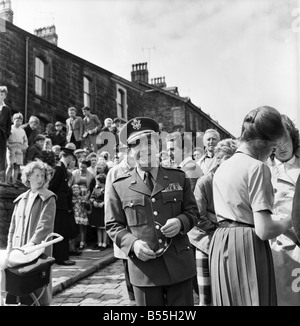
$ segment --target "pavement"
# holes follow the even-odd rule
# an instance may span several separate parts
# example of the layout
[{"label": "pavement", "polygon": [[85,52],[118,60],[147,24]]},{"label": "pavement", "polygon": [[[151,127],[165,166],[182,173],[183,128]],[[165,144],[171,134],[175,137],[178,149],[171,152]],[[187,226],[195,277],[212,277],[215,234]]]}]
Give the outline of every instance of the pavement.
[{"label": "pavement", "polygon": [[76,264],[71,266],[66,266],[54,264],[52,268],[52,290],[53,296],[65,289],[69,287],[78,281],[94,273],[112,263],[117,260],[114,256],[113,248],[106,248],[104,251],[94,250],[88,247],[81,252],[83,253],[79,256],[70,256],[70,259],[76,261]]}]

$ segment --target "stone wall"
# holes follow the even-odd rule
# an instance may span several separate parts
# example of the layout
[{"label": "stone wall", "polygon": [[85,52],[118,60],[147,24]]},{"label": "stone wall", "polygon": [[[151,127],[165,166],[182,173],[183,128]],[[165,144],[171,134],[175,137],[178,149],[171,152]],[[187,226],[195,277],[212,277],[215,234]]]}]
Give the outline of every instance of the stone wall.
[{"label": "stone wall", "polygon": [[10,222],[14,207],[14,203],[13,202],[17,196],[24,192],[25,189],[16,189],[12,187],[6,187],[0,186],[0,249],[5,249],[7,244],[7,238]]}]

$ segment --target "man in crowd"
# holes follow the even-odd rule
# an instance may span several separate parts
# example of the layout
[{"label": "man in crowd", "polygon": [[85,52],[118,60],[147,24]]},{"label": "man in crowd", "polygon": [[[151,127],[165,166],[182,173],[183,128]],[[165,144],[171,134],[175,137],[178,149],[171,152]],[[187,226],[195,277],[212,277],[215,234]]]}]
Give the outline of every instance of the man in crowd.
[{"label": "man in crowd", "polygon": [[69,189],[68,180],[69,176],[67,170],[68,167],[75,157],[73,149],[68,148],[61,148],[60,159],[59,163],[54,167],[54,173],[49,183],[48,189],[55,193],[57,195],[56,208],[56,212],[54,226],[54,232],[55,232],[63,236],[65,238],[63,240],[53,245],[53,256],[56,260],[56,264],[68,266],[73,265],[77,262],[69,259],[69,229],[70,225],[68,211],[71,209],[70,204],[70,193]]},{"label": "man in crowd", "polygon": [[204,175],[205,174],[206,174],[213,170],[217,165],[217,160],[214,155],[214,152],[215,148],[220,140],[220,135],[218,131],[214,129],[207,129],[204,134],[203,138],[203,142],[205,150],[205,152],[203,156],[199,159],[197,163],[198,163]]},{"label": "man in crowd", "polygon": [[192,191],[194,191],[195,185],[197,181],[203,174],[198,164],[193,160],[192,155],[192,140],[189,134],[182,133],[177,131],[167,135],[166,140],[166,145],[168,154],[173,168],[177,168],[182,170],[185,172],[186,176],[190,181]]},{"label": "man in crowd", "polygon": [[130,280],[133,286],[135,299],[138,306],[193,306],[193,291],[192,280],[196,273],[195,258],[187,233],[195,224],[199,215],[196,202],[189,181],[183,171],[171,168],[164,168],[157,163],[156,156],[158,149],[158,138],[159,124],[154,120],[149,118],[142,117],[129,120],[120,131],[120,141],[127,144],[130,154],[134,159],[137,165],[135,169],[113,181],[105,202],[105,210],[106,230],[113,241],[128,257],[128,265]]},{"label": "man in crowd", "polygon": [[83,120],[84,130],[83,136],[84,140],[83,148],[84,147],[86,147],[91,149],[95,152],[97,152],[98,148],[96,142],[97,135],[98,135],[100,131],[101,131],[102,125],[97,115],[93,114],[91,114],[90,109],[90,108],[86,106],[82,108],[82,112],[84,116]]},{"label": "man in crowd", "polygon": [[55,131],[52,140],[52,145],[60,145],[58,146],[64,147],[66,143],[66,134],[64,130],[63,129],[63,125],[61,121],[56,121],[55,126]]},{"label": "man in crowd", "polygon": [[77,111],[78,110],[74,107],[70,107],[68,110],[69,117],[66,121],[66,131],[67,129],[66,135],[66,139],[68,143],[74,143],[76,147],[76,149],[80,149],[81,147],[82,138],[83,134],[83,122],[82,118],[76,115]]},{"label": "man in crowd", "polygon": [[26,123],[20,126],[25,130],[25,131],[28,141],[28,145],[29,147],[33,145],[34,143],[35,137],[39,134],[39,130],[40,122],[39,118],[35,116],[30,116],[28,123]]}]

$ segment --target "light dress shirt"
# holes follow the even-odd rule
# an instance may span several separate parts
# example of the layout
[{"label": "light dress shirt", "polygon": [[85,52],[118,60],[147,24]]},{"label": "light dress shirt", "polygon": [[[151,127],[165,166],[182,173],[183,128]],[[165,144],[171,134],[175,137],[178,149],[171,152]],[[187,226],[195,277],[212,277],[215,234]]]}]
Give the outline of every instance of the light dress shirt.
[{"label": "light dress shirt", "polygon": [[280,172],[285,173],[292,179],[295,184],[299,175],[299,166],[295,164],[296,158],[294,154],[293,156],[290,160],[286,162],[282,162],[275,158],[274,160],[280,171]]}]

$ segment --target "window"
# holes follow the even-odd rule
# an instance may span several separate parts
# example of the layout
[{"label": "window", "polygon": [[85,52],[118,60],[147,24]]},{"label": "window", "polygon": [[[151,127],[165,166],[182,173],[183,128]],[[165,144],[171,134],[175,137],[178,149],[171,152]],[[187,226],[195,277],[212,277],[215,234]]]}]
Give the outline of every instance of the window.
[{"label": "window", "polygon": [[45,96],[46,94],[46,89],[45,70],[45,65],[43,61],[40,58],[36,57],[35,60],[35,93],[40,96]]},{"label": "window", "polygon": [[117,96],[116,100],[117,104],[117,117],[127,120],[127,94],[126,89],[119,85],[117,85]]},{"label": "window", "polygon": [[200,123],[200,121],[198,120],[200,120],[198,116],[196,118],[195,116],[196,127],[196,131],[199,131],[200,127],[199,129]]},{"label": "window", "polygon": [[181,112],[180,108],[176,107],[174,108],[173,109],[173,117],[174,125],[181,125]]},{"label": "window", "polygon": [[194,128],[193,129],[194,126],[192,125],[194,125],[193,121],[194,123],[193,115],[191,111],[189,114],[189,117],[190,128],[191,132]]},{"label": "window", "polygon": [[84,105],[85,106],[91,107],[91,102],[90,85],[90,80],[86,77],[84,77],[83,80],[83,85]]}]

